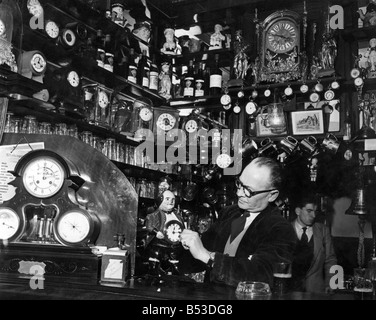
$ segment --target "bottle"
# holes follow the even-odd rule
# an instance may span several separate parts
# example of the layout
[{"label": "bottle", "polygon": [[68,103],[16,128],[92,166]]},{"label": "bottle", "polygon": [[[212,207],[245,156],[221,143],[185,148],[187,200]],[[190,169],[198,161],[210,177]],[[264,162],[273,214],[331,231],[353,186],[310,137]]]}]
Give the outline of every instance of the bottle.
[{"label": "bottle", "polygon": [[96,59],[97,63],[98,66],[102,68],[104,67],[105,57],[104,41],[103,32],[102,30],[98,30],[94,45],[97,49]]},{"label": "bottle", "polygon": [[180,86],[180,91],[179,95],[182,99],[184,96],[184,90],[185,78],[187,74],[188,70],[188,66],[186,65],[182,65],[181,68]]},{"label": "bottle", "polygon": [[150,90],[156,93],[158,92],[159,84],[159,71],[158,67],[156,63],[156,59],[155,55],[153,55],[152,62],[150,67],[149,82],[149,90]]},{"label": "bottle", "polygon": [[181,92],[181,79],[179,76],[176,65],[176,62],[174,58],[172,58],[172,95],[174,99],[177,99],[182,97]]},{"label": "bottle", "polygon": [[121,46],[117,51],[117,55],[115,57],[115,62],[116,60],[115,66],[115,68],[114,72],[118,75],[122,77],[127,78],[129,69],[129,57],[127,53],[127,49],[125,47]]},{"label": "bottle", "polygon": [[194,97],[194,85],[195,81],[194,74],[194,64],[193,60],[190,60],[189,62],[188,71],[185,77],[184,86],[184,96],[185,98],[189,98]]},{"label": "bottle", "polygon": [[146,50],[143,50],[140,59],[138,63],[137,72],[137,84],[143,87],[148,89],[149,87],[149,80],[150,66],[149,64],[147,55]]},{"label": "bottle", "polygon": [[127,80],[131,82],[136,84],[137,82],[137,71],[138,67],[135,58],[135,52],[133,48],[131,48],[130,51],[130,59],[129,64],[128,75]]},{"label": "bottle", "polygon": [[219,56],[217,53],[215,56],[215,64],[214,68],[211,69],[210,80],[210,95],[215,96],[217,96],[221,94],[222,88],[222,72],[219,67]]},{"label": "bottle", "polygon": [[199,65],[199,67],[197,75],[195,79],[195,97],[201,97],[205,95],[205,87],[204,68],[204,64],[201,62]]},{"label": "bottle", "polygon": [[114,70],[114,51],[113,44],[111,40],[111,36],[110,34],[106,34],[104,42],[105,60],[104,65],[104,69],[109,70],[107,71],[113,72]]}]

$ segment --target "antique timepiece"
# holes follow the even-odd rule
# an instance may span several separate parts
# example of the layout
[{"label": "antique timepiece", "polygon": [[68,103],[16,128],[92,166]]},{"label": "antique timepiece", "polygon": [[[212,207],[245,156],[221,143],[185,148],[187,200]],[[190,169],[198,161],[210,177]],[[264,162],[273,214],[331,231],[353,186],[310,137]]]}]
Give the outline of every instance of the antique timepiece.
[{"label": "antique timepiece", "polygon": [[69,84],[74,88],[78,88],[80,84],[80,76],[79,76],[77,71],[73,70],[70,70],[67,75],[67,79]]},{"label": "antique timepiece", "polygon": [[45,25],[45,33],[52,39],[57,39],[59,36],[60,32],[60,28],[56,22],[51,20],[48,20]]},{"label": "antique timepiece", "polygon": [[99,90],[98,95],[98,103],[99,107],[104,109],[105,108],[109,105],[109,97],[106,91],[102,90]]},{"label": "antique timepiece", "polygon": [[176,244],[180,242],[180,235],[184,229],[184,227],[182,223],[180,221],[176,220],[173,220],[166,223],[164,230],[165,239],[172,244]]},{"label": "antique timepiece", "polygon": [[140,109],[139,114],[142,121],[149,122],[153,119],[153,111],[148,107],[142,107],[144,108]]},{"label": "antique timepiece", "polygon": [[257,109],[257,104],[255,102],[251,101],[248,103],[247,104],[245,110],[248,115],[252,115],[256,113]]},{"label": "antique timepiece", "polygon": [[106,127],[110,127],[111,125],[111,101],[112,93],[111,89],[108,89],[104,87],[98,86],[96,92],[95,118],[95,124],[99,126]]},{"label": "antique timepiece", "polygon": [[175,109],[171,108],[164,107],[160,107],[158,108],[154,108],[154,129],[153,127],[154,134],[168,134],[171,130],[176,129],[178,128],[179,120],[179,111]]},{"label": "antique timepiece", "polygon": [[20,219],[16,212],[13,210],[9,208],[0,208],[0,240],[8,240],[14,236],[18,230],[20,225]]},{"label": "antique timepiece", "polygon": [[130,128],[129,132],[135,136],[133,137],[142,139],[143,138],[137,134],[143,135],[142,129],[153,131],[153,116],[154,118],[152,103],[149,99],[145,98],[137,100],[133,102],[133,111],[132,111]]},{"label": "antique timepiece", "polygon": [[68,48],[72,48],[75,46],[77,39],[76,35],[74,31],[70,29],[64,28],[61,32],[59,39],[60,45],[61,43],[63,47]]},{"label": "antique timepiece", "polygon": [[22,53],[19,59],[20,63],[19,64],[19,71],[23,76],[34,80],[38,82],[43,83],[44,76],[46,72],[47,68],[47,60],[43,53],[39,51],[35,50],[36,51],[30,51]]},{"label": "antique timepiece", "polygon": [[261,81],[268,82],[284,82],[299,79],[301,75],[299,70],[300,58],[300,22],[301,18],[299,14],[295,12],[287,10],[282,10],[274,13],[267,17],[261,25],[262,37],[261,48],[259,48],[261,64]]},{"label": "antique timepiece", "polygon": [[216,163],[219,168],[224,169],[228,168],[231,164],[232,162],[232,158],[227,153],[223,153],[217,156]]}]

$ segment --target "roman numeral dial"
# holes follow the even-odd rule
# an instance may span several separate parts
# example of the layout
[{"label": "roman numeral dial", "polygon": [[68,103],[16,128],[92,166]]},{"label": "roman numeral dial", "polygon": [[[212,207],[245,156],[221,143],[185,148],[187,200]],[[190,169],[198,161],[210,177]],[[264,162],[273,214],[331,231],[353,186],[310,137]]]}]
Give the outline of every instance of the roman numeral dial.
[{"label": "roman numeral dial", "polygon": [[266,34],[266,40],[267,48],[273,52],[278,53],[285,53],[290,51],[294,49],[297,44],[298,40],[298,30],[295,24],[287,20],[281,20],[271,25],[269,29]]}]

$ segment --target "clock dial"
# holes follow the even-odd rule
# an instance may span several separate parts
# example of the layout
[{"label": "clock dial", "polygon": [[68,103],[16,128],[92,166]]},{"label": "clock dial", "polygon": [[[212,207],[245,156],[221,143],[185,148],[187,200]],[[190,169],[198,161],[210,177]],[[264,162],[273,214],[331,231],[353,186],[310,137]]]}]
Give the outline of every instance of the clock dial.
[{"label": "clock dial", "polygon": [[101,108],[106,108],[109,104],[109,98],[106,92],[101,90],[100,92],[99,90],[98,97],[98,103]]},{"label": "clock dial", "polygon": [[239,104],[236,104],[233,109],[233,111],[235,114],[239,114],[241,111],[241,106],[240,108]]},{"label": "clock dial", "polygon": [[334,91],[330,90],[329,90],[325,92],[324,96],[327,101],[330,101],[334,99],[335,95]]},{"label": "clock dial", "polygon": [[49,37],[53,39],[57,39],[59,35],[60,31],[60,29],[58,25],[53,21],[48,21],[45,26],[45,31]]},{"label": "clock dial", "polygon": [[180,235],[184,229],[183,224],[176,220],[174,220],[169,222],[168,222],[165,227],[164,233],[167,240],[172,243],[175,244],[180,242]]},{"label": "clock dial", "polygon": [[354,68],[354,69],[351,70],[350,74],[353,79],[354,79],[360,76],[361,73],[359,69]]},{"label": "clock dial", "polygon": [[317,102],[320,100],[320,97],[318,93],[312,93],[310,96],[310,100],[312,103],[316,103]]},{"label": "clock dial", "polygon": [[165,131],[169,131],[173,129],[174,128],[177,121],[175,117],[172,115],[168,113],[162,113],[158,118],[157,122],[157,126],[161,129]]},{"label": "clock dial", "polygon": [[303,84],[300,88],[301,93],[303,93],[303,94],[308,92],[309,91],[309,87],[305,84]]},{"label": "clock dial", "polygon": [[297,44],[298,36],[297,26],[288,20],[280,20],[272,25],[269,29],[266,35],[267,47],[270,50],[277,53],[283,53],[291,51]]},{"label": "clock dial", "polygon": [[186,123],[185,128],[185,130],[189,133],[193,133],[197,131],[198,129],[198,124],[196,120],[190,120]]},{"label": "clock dial", "polygon": [[0,240],[7,240],[11,238],[15,235],[19,228],[20,224],[20,220],[16,212],[8,208],[0,208]]},{"label": "clock dial", "polygon": [[229,155],[225,154],[221,154],[217,157],[216,162],[217,166],[223,169],[227,168],[231,165],[232,161],[231,157]]},{"label": "clock dial", "polygon": [[1,36],[5,35],[6,29],[4,22],[0,19],[0,36]]},{"label": "clock dial", "polygon": [[249,115],[251,115],[255,113],[257,109],[257,105],[253,102],[249,102],[246,106],[246,113]]},{"label": "clock dial", "polygon": [[83,241],[87,238],[90,233],[91,229],[91,224],[88,216],[84,213],[78,210],[74,210],[66,213],[58,220],[56,228],[58,234],[61,239],[65,242],[71,244],[77,244]]},{"label": "clock dial", "polygon": [[63,30],[62,39],[65,45],[67,45],[69,47],[73,47],[75,45],[76,41],[76,37],[75,33],[72,30],[68,29]]},{"label": "clock dial", "polygon": [[362,78],[360,77],[359,77],[354,80],[354,84],[357,86],[362,86],[364,82]]},{"label": "clock dial", "polygon": [[147,108],[142,108],[139,113],[140,117],[143,121],[147,122],[151,121],[153,117],[153,113],[151,109]]},{"label": "clock dial", "polygon": [[47,63],[45,59],[41,54],[37,53],[35,54],[34,54],[31,60],[31,65],[35,72],[40,73],[44,72],[46,68],[47,64]]},{"label": "clock dial", "polygon": [[68,74],[67,79],[69,83],[72,87],[77,88],[79,86],[80,82],[80,78],[77,72],[75,71],[70,71]]},{"label": "clock dial", "polygon": [[230,104],[231,102],[231,98],[230,96],[226,94],[227,95],[224,95],[222,96],[220,102],[221,100],[221,104],[225,106]]},{"label": "clock dial", "polygon": [[64,183],[65,175],[65,171],[63,167],[59,162],[52,158],[47,156],[43,156],[34,159],[28,163],[25,167],[23,175],[23,183],[25,188],[28,193],[35,197],[45,199],[53,196],[57,194],[61,189]]}]

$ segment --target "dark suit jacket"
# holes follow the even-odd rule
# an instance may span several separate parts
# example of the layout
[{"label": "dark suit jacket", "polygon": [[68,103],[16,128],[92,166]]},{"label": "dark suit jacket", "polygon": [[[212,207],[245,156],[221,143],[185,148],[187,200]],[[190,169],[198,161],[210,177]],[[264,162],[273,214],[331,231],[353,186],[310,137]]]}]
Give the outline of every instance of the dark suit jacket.
[{"label": "dark suit jacket", "polygon": [[243,213],[236,204],[223,210],[220,216],[220,220],[215,223],[210,230],[203,234],[202,240],[205,247],[210,251],[216,252],[213,268],[210,273],[210,280],[217,283],[225,284],[236,287],[240,281],[259,281],[268,283],[272,288],[273,282],[273,263],[280,261],[292,261],[294,251],[296,243],[296,234],[290,222],[283,218],[278,208],[271,206],[259,214],[247,230],[239,244],[235,257],[231,257],[223,254],[227,242],[231,232],[231,223]]},{"label": "dark suit jacket", "polygon": [[[330,279],[335,274],[330,274],[330,269],[333,265],[337,265],[337,261],[331,236],[330,231],[328,227],[321,223],[315,223],[312,228],[313,228],[313,233],[314,249],[313,258],[309,269],[306,275],[305,280],[305,290],[308,292],[325,292],[326,287],[329,287]],[[293,224],[296,222],[294,220]]]}]

